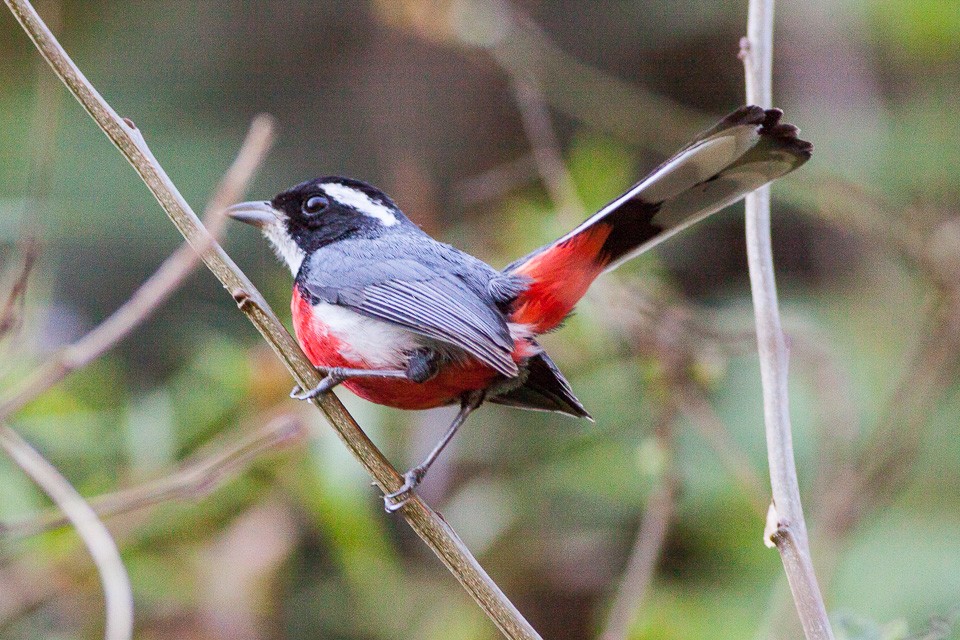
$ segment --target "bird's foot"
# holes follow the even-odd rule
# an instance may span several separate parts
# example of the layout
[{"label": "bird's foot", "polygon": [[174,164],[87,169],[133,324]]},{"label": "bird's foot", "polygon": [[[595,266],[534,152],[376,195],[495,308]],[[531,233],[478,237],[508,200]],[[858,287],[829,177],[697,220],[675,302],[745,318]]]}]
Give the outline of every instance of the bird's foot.
[{"label": "bird's foot", "polygon": [[402,508],[412,497],[412,492],[421,482],[426,473],[426,468],[422,466],[418,466],[411,469],[404,474],[404,483],[398,490],[384,495],[384,507],[386,512],[391,513],[395,512]]},{"label": "bird's foot", "polygon": [[290,394],[291,398],[304,401],[313,399],[320,395],[329,391],[342,382],[344,378],[337,369],[330,369],[327,374],[315,388],[304,391],[300,385],[295,385]]}]

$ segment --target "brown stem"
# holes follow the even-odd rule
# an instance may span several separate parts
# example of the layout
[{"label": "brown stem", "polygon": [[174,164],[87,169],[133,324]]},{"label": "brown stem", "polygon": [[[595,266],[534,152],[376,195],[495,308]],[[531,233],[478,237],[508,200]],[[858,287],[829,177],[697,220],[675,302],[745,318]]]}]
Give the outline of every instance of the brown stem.
[{"label": "brown stem", "polygon": [[672,423],[676,420],[677,408],[675,403],[668,401],[656,429],[657,442],[667,457],[666,463],[658,475],[657,484],[649,498],[628,563],[599,640],[622,640],[628,637],[631,623],[642,606],[645,595],[653,579],[657,564],[661,556],[669,528],[674,516],[679,482],[674,469]]},{"label": "brown stem", "polygon": [[561,222],[567,225],[576,224],[584,214],[585,207],[577,192],[576,187],[563,159],[560,142],[552,123],[547,105],[536,83],[538,81],[530,74],[517,71],[512,77],[515,98],[520,111],[526,136],[531,145],[536,166],[553,203],[558,208],[557,215]]},{"label": "brown stem", "polygon": [[743,450],[737,445],[728,429],[702,392],[689,381],[675,386],[681,412],[713,449],[720,461],[730,474],[742,485],[756,511],[761,515],[766,513],[765,490],[749,459]]},{"label": "brown stem", "polygon": [[[187,464],[167,476],[145,484],[88,499],[89,504],[100,517],[108,517],[130,512],[172,500],[191,500],[208,494],[263,454],[285,445],[305,434],[305,426],[296,418],[289,416],[281,416],[252,432],[241,436],[214,453]],[[69,524],[63,513],[53,512],[11,524],[0,524],[0,532],[5,538],[14,539],[33,535]]]},{"label": "brown stem", "polygon": [[23,311],[25,296],[29,280],[39,253],[39,244],[35,237],[28,235],[23,238],[20,244],[20,264],[16,269],[15,274],[6,299],[0,312],[0,338],[17,330],[23,319]]}]

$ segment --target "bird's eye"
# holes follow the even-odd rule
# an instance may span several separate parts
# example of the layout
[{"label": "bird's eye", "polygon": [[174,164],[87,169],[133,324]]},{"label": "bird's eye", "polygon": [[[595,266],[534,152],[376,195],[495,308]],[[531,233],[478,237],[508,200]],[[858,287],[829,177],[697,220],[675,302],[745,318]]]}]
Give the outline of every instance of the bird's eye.
[{"label": "bird's eye", "polygon": [[312,215],[321,212],[329,205],[329,201],[326,197],[320,196],[312,196],[305,201],[302,206],[302,210],[305,214]]}]

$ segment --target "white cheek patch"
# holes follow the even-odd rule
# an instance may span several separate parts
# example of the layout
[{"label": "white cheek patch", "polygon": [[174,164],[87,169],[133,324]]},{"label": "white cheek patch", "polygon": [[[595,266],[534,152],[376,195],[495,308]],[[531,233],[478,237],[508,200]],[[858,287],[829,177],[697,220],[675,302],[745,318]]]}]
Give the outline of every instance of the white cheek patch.
[{"label": "white cheek patch", "polygon": [[385,226],[393,226],[399,222],[393,211],[389,206],[371,199],[366,193],[351,187],[337,183],[323,183],[322,187],[329,196],[344,205],[354,208],[362,214],[378,220]]},{"label": "white cheek patch", "polygon": [[285,263],[289,268],[295,277],[306,256],[305,252],[299,247],[290,235],[282,223],[279,222],[267,225],[262,228],[262,232],[269,242],[279,259]]}]

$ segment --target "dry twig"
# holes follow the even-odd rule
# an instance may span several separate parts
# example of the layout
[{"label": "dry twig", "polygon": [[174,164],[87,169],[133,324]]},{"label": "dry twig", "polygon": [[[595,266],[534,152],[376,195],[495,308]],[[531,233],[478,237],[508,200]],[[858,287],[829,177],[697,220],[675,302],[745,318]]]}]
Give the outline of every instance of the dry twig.
[{"label": "dry twig", "polygon": [[[746,229],[748,262],[755,315],[764,403],[764,414],[773,500],[767,526],[775,533],[770,539],[777,544],[807,640],[832,640],[833,635],[813,568],[800,497],[793,451],[787,384],[788,372],[788,352],[780,321],[771,245],[770,218],[770,191],[767,185],[746,197]],[[773,0],[749,0],[748,36],[741,41],[741,54],[745,69],[747,102],[767,107],[772,104],[772,76]]]},{"label": "dry twig", "polygon": [[51,499],[63,512],[75,528],[87,547],[99,571],[106,601],[106,640],[126,640],[132,637],[133,621],[133,599],[129,579],[115,543],[109,532],[89,505],[63,476],[26,441],[4,423],[0,421],[0,445],[14,461]]},{"label": "dry twig", "polygon": [[[305,425],[294,416],[282,416],[272,420],[260,428],[229,440],[228,444],[215,452],[185,464],[178,470],[162,478],[134,487],[88,499],[89,504],[100,517],[109,517],[138,510],[172,500],[189,500],[208,495],[225,482],[266,452],[275,450],[305,435]],[[5,525],[0,523],[0,534],[10,539],[30,536],[68,524],[67,518],[59,512],[53,512],[23,521]]]},{"label": "dry twig", "polygon": [[159,268],[126,302],[94,329],[52,357],[21,382],[16,390],[0,402],[0,419],[7,417],[47,391],[72,372],[89,364],[114,346],[157,310],[179,287],[199,263],[198,253],[209,250],[214,236],[222,229],[224,221],[223,210],[242,196],[270,146],[273,136],[273,126],[271,117],[260,115],[253,120],[247,136],[235,161],[225,174],[207,206],[205,218],[211,232],[208,242],[195,248],[185,243],[166,259]]},{"label": "dry twig", "polygon": [[[310,363],[249,279],[210,237],[189,205],[151,153],[139,133],[118,115],[87,80],[46,27],[27,0],[4,0],[43,56],[72,93],[135,169],[180,232],[197,249],[211,248],[202,254],[205,264],[221,282],[302,388],[312,388],[320,382],[319,373]],[[406,521],[443,562],[502,632],[509,638],[540,638],[535,631],[482,568],[450,526],[415,495],[401,511]],[[352,454],[365,467],[383,492],[395,491],[403,484],[401,476],[366,435],[333,394],[326,394],[311,402],[321,409]]]},{"label": "dry twig", "polygon": [[667,459],[658,475],[657,484],[648,499],[646,507],[628,563],[599,640],[622,640],[628,637],[630,626],[641,606],[652,580],[665,543],[670,524],[674,516],[679,481],[675,474],[673,459],[673,441],[672,426],[677,414],[677,406],[675,402],[667,400],[655,432],[658,444]]},{"label": "dry twig", "polygon": [[20,242],[20,263],[14,272],[15,274],[5,302],[0,310],[0,339],[7,334],[16,332],[23,320],[23,311],[28,283],[39,253],[39,244],[36,238],[28,235]]},{"label": "dry twig", "polygon": [[538,173],[556,208],[559,220],[566,225],[576,225],[584,215],[585,207],[577,192],[575,183],[563,159],[560,142],[552,123],[546,102],[536,84],[537,80],[531,74],[518,71],[511,76],[514,94],[521,115],[526,136],[531,146]]}]

